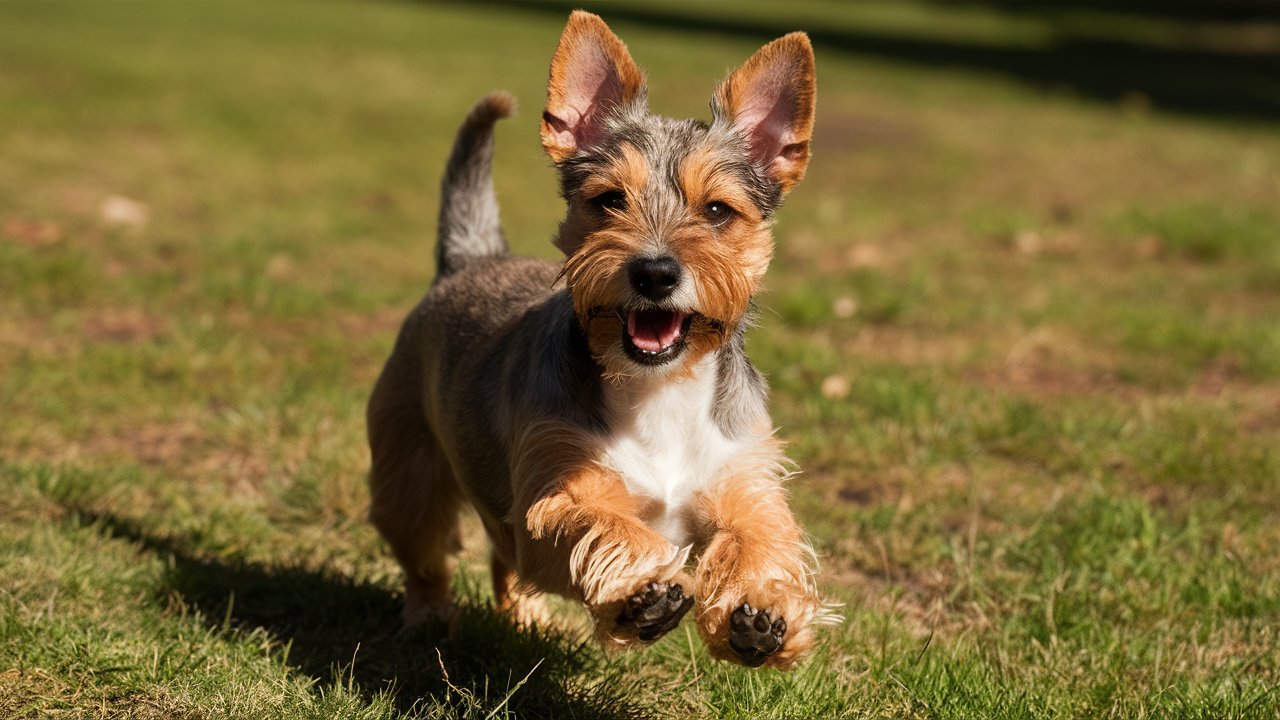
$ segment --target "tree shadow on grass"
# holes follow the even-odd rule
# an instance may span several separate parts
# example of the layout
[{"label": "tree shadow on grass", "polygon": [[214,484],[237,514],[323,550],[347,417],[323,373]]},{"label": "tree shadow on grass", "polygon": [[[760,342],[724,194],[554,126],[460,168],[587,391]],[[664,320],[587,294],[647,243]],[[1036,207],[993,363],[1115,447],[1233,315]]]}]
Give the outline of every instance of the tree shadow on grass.
[{"label": "tree shadow on grass", "polygon": [[385,589],[335,573],[287,565],[275,565],[208,558],[192,553],[184,539],[158,535],[133,521],[104,513],[71,507],[79,522],[170,559],[164,593],[199,611],[207,626],[241,634],[261,630],[288,648],[281,653],[284,661],[323,684],[338,679],[369,697],[387,691],[403,712],[446,706],[460,715],[486,717],[504,707],[520,718],[625,718],[654,716],[653,711],[634,703],[634,683],[595,649],[551,631],[517,628],[489,605],[464,603],[452,631],[441,623],[399,633],[399,599]]},{"label": "tree shadow on grass", "polygon": [[[607,20],[631,22],[679,32],[731,35],[763,43],[793,30],[806,30],[819,51],[877,58],[908,66],[975,71],[1000,75],[1041,89],[1072,92],[1087,98],[1106,102],[1149,103],[1157,108],[1195,116],[1256,121],[1280,121],[1280,53],[1267,49],[1222,48],[1193,41],[1207,30],[1206,25],[1235,26],[1232,37],[1245,37],[1238,30],[1249,22],[1280,20],[1280,11],[1274,4],[1201,0],[1179,3],[1157,3],[1146,0],[1075,0],[1055,3],[1008,0],[966,0],[962,3],[1025,19],[1037,19],[1048,39],[1040,44],[986,43],[957,38],[917,35],[854,25],[807,23],[723,12],[713,16],[687,13],[681,5],[668,3],[604,3],[597,0],[483,0],[485,4],[521,11],[564,15],[579,6],[602,14]],[[1161,42],[1148,41],[1130,25],[1135,19],[1156,18],[1178,26]]]}]

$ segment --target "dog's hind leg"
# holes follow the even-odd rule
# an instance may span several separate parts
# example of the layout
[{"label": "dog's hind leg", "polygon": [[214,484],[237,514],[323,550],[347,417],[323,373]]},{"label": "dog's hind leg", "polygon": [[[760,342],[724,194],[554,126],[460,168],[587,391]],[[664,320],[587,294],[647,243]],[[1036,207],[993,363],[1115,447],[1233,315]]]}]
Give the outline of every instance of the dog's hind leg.
[{"label": "dog's hind leg", "polygon": [[538,593],[528,591],[520,586],[519,577],[509,565],[495,553],[491,555],[491,570],[496,609],[511,618],[516,624],[525,626],[533,624],[540,624],[548,621],[547,611],[543,597]]},{"label": "dog's hind leg", "polygon": [[420,409],[420,394],[404,391],[415,383],[405,383],[405,369],[394,354],[378,382],[368,407],[367,418],[372,461],[370,476],[371,504],[370,519],[388,542],[405,573],[405,601],[402,617],[407,627],[430,617],[450,618],[454,609],[450,588],[455,555],[461,548],[457,514],[463,500],[454,475]]}]

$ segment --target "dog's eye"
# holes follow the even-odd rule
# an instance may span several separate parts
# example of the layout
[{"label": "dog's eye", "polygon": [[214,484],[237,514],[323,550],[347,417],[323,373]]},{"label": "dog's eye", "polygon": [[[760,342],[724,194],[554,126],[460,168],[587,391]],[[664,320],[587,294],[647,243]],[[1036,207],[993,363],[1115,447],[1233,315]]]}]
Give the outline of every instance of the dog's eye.
[{"label": "dog's eye", "polygon": [[609,210],[620,212],[625,210],[627,206],[625,193],[619,191],[608,191],[594,197],[590,202],[593,206],[602,211]]},{"label": "dog's eye", "polygon": [[712,201],[706,205],[704,212],[706,217],[713,225],[718,226],[723,224],[729,220],[734,215],[735,211],[728,205],[721,201]]}]

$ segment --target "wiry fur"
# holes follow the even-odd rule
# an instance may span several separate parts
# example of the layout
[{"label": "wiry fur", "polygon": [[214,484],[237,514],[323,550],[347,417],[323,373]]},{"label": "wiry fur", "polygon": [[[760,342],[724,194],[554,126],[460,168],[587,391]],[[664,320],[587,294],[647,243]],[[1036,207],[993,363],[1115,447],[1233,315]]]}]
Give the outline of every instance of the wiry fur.
[{"label": "wiry fur", "polygon": [[[541,617],[536,594],[549,591],[582,601],[595,620],[598,638],[609,648],[650,641],[623,610],[650,583],[679,584],[695,596],[698,629],[715,656],[746,663],[730,642],[729,616],[745,602],[787,619],[786,635],[765,664],[786,669],[813,646],[813,623],[832,619],[815,590],[813,554],[788,508],[783,487],[787,464],[766,411],[766,385],[743,353],[743,334],[772,251],[770,224],[784,194],[803,174],[812,122],[813,57],[805,37],[795,33],[765,47],[716,91],[711,124],[653,116],[646,111],[644,77],[621,43],[596,16],[574,12],[553,60],[541,140],[558,166],[568,210],[555,242],[566,254],[564,265],[508,255],[490,179],[493,123],[511,110],[510,97],[493,94],[477,104],[460,130],[443,182],[436,282],[405,323],[368,405],[373,519],[406,571],[405,621],[451,613],[449,558],[457,548],[457,510],[463,501],[475,506],[492,541],[495,596],[500,608],[525,622]],[[689,312],[675,361],[640,365],[622,349],[628,311]],[[672,257],[682,270],[669,295],[656,300],[637,289],[626,271],[637,259]],[[733,207],[729,221],[710,222],[707,207],[717,202]],[[620,193],[626,202],[604,210],[596,204],[602,193]]]},{"label": "wiry fur", "polygon": [[515,103],[510,95],[499,92],[488,95],[472,109],[459,132],[442,181],[441,206],[438,225],[437,270],[438,275],[449,275],[467,258],[502,256],[507,254],[507,245],[500,226],[499,211],[491,177],[491,167],[494,142],[492,130],[495,122],[510,115]]}]

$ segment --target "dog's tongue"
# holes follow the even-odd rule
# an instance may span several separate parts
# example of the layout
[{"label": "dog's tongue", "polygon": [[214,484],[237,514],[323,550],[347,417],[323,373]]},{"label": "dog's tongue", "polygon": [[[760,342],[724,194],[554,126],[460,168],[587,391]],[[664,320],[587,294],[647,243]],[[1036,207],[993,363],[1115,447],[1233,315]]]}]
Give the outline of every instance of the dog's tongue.
[{"label": "dog's tongue", "polygon": [[627,317],[627,332],[636,347],[647,352],[658,353],[673,345],[680,337],[685,317],[684,313],[661,310],[632,310]]}]

